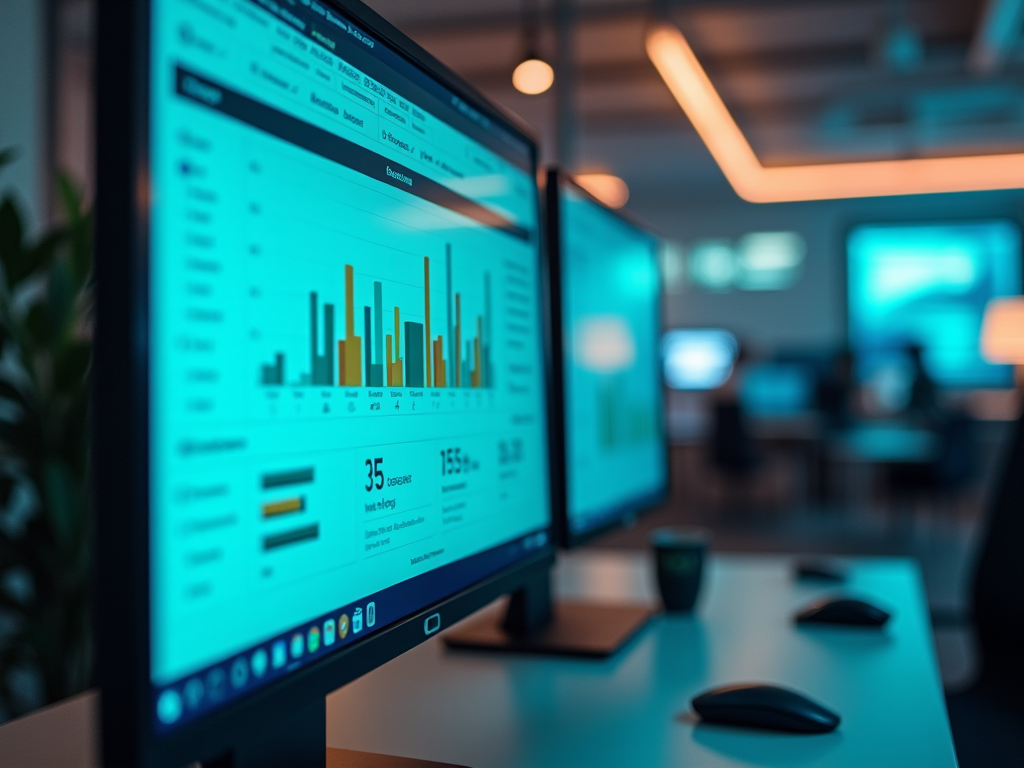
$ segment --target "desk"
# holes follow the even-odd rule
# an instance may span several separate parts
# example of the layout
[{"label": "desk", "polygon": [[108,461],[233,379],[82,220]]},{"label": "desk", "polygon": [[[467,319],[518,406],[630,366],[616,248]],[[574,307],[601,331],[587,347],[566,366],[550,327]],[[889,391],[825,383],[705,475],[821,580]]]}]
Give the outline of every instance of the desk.
[{"label": "desk", "polygon": [[[916,566],[908,560],[874,559],[853,561],[850,591],[872,598],[894,611],[893,619],[882,634],[852,630],[795,628],[789,619],[795,609],[826,590],[792,581],[788,559],[777,557],[719,556],[711,560],[705,592],[697,618],[659,616],[618,656],[608,662],[504,656],[448,651],[440,640],[431,640],[328,697],[328,745],[447,761],[479,768],[601,766],[628,768],[746,766],[823,766],[867,768],[953,768],[956,764],[933,648],[921,580]],[[809,737],[699,725],[686,713],[690,697],[707,687],[737,681],[770,681],[798,688],[839,711],[844,721],[835,733]],[[563,559],[556,574],[556,587],[562,595],[607,600],[654,600],[649,561],[643,554],[581,551]],[[13,760],[8,731],[39,749],[54,748],[52,736],[59,712],[75,706],[79,720],[93,716],[95,699],[87,698],[0,728],[0,765],[46,765]]]}]

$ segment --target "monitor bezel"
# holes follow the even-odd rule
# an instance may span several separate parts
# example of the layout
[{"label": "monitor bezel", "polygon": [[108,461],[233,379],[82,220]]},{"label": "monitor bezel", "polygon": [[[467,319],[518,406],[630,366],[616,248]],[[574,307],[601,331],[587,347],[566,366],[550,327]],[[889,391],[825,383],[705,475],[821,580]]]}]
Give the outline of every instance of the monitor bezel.
[{"label": "monitor bezel", "polygon": [[[93,368],[93,422],[92,447],[94,484],[97,669],[102,692],[100,729],[104,764],[168,768],[224,754],[249,733],[272,728],[282,711],[298,710],[426,640],[424,618],[440,612],[443,628],[547,573],[554,561],[555,496],[550,496],[552,518],[546,543],[530,556],[469,587],[424,608],[373,635],[169,733],[159,735],[153,727],[150,668],[149,449],[149,146],[150,0],[99,4],[95,77],[97,97],[96,341]],[[377,14],[356,0],[319,0],[328,3],[516,137],[529,146],[535,178],[539,148],[533,132],[482,95]],[[539,231],[538,293],[541,310],[545,397],[548,423],[547,460],[550,494],[553,474],[551,428],[555,423],[545,240]],[[543,225],[543,206],[537,193],[537,226]]]},{"label": "monitor bezel", "polygon": [[[573,533],[569,520],[567,479],[568,461],[566,450],[564,368],[565,361],[562,316],[562,249],[561,190],[568,185],[574,192],[631,227],[640,230],[659,243],[662,239],[651,227],[627,211],[611,208],[597,199],[578,183],[571,174],[558,166],[547,168],[544,188],[545,210],[545,224],[549,270],[548,285],[551,320],[550,341],[552,349],[553,402],[557,417],[552,428],[553,447],[552,462],[558,462],[558,471],[553,473],[554,516],[559,544],[566,549],[577,547],[601,535],[629,524],[642,514],[652,511],[669,498],[671,487],[671,454],[664,406],[667,396],[662,376],[660,351],[655,354],[655,379],[662,383],[662,402],[661,427],[665,481],[661,489],[652,494],[634,499],[608,514],[609,519],[583,532]],[[658,267],[659,288],[657,292],[656,311],[659,345],[665,329],[664,316],[665,292],[659,262]]]}]

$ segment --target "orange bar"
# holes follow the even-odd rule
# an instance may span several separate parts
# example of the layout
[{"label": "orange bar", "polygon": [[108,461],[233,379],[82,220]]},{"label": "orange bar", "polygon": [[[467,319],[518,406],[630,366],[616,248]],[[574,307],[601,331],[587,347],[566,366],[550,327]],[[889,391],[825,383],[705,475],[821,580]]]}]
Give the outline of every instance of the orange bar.
[{"label": "orange bar", "polygon": [[435,387],[446,387],[444,362],[443,355],[443,335],[439,335],[434,342],[434,353]]},{"label": "orange bar", "polygon": [[400,311],[397,305],[394,309],[394,352],[396,361],[401,359],[401,348],[400,341],[401,337],[400,332]]},{"label": "orange bar", "polygon": [[430,303],[430,272],[429,257],[424,257],[424,273],[425,293],[424,297],[425,313],[425,336],[424,336],[426,348],[425,365],[425,386],[430,387],[436,384],[432,381],[431,368],[431,348]]},{"label": "orange bar", "polygon": [[262,506],[262,514],[264,518],[272,517],[296,512],[303,511],[305,507],[303,496],[267,503]]},{"label": "orange bar", "polygon": [[345,375],[346,366],[345,347],[345,341],[340,339],[337,343],[338,347],[338,386],[345,386],[346,382]]},{"label": "orange bar", "polygon": [[392,386],[392,335],[386,334],[386,386]]},{"label": "orange bar", "polygon": [[456,315],[455,342],[455,373],[453,386],[458,387],[461,385],[461,355],[462,357],[461,342],[462,335],[461,330],[461,295],[457,292],[455,295]]}]

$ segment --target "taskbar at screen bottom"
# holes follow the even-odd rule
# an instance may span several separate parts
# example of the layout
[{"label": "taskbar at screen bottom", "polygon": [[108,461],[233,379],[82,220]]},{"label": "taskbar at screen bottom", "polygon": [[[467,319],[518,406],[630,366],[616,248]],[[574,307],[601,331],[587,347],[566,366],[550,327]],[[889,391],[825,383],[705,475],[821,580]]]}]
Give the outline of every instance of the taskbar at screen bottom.
[{"label": "taskbar at screen bottom", "polygon": [[216,710],[258,689],[285,678],[289,673],[370,637],[375,633],[508,567],[548,544],[547,529],[531,533],[499,546],[418,576],[294,627],[232,656],[228,659],[200,670],[172,683],[152,686],[154,729],[157,733],[165,733]]}]

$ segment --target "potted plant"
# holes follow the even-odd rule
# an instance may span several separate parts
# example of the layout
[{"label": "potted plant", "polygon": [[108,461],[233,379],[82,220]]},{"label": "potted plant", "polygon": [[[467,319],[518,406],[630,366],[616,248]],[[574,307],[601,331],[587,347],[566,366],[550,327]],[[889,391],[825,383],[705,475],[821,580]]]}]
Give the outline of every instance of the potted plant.
[{"label": "potted plant", "polygon": [[[0,201],[0,720],[80,692],[90,684],[92,672],[89,623],[90,529],[88,478],[89,369],[92,344],[92,219],[77,188],[63,175],[57,183],[64,220],[37,238],[28,238],[17,203],[10,195]],[[0,151],[0,172],[13,158],[13,151]]]}]

